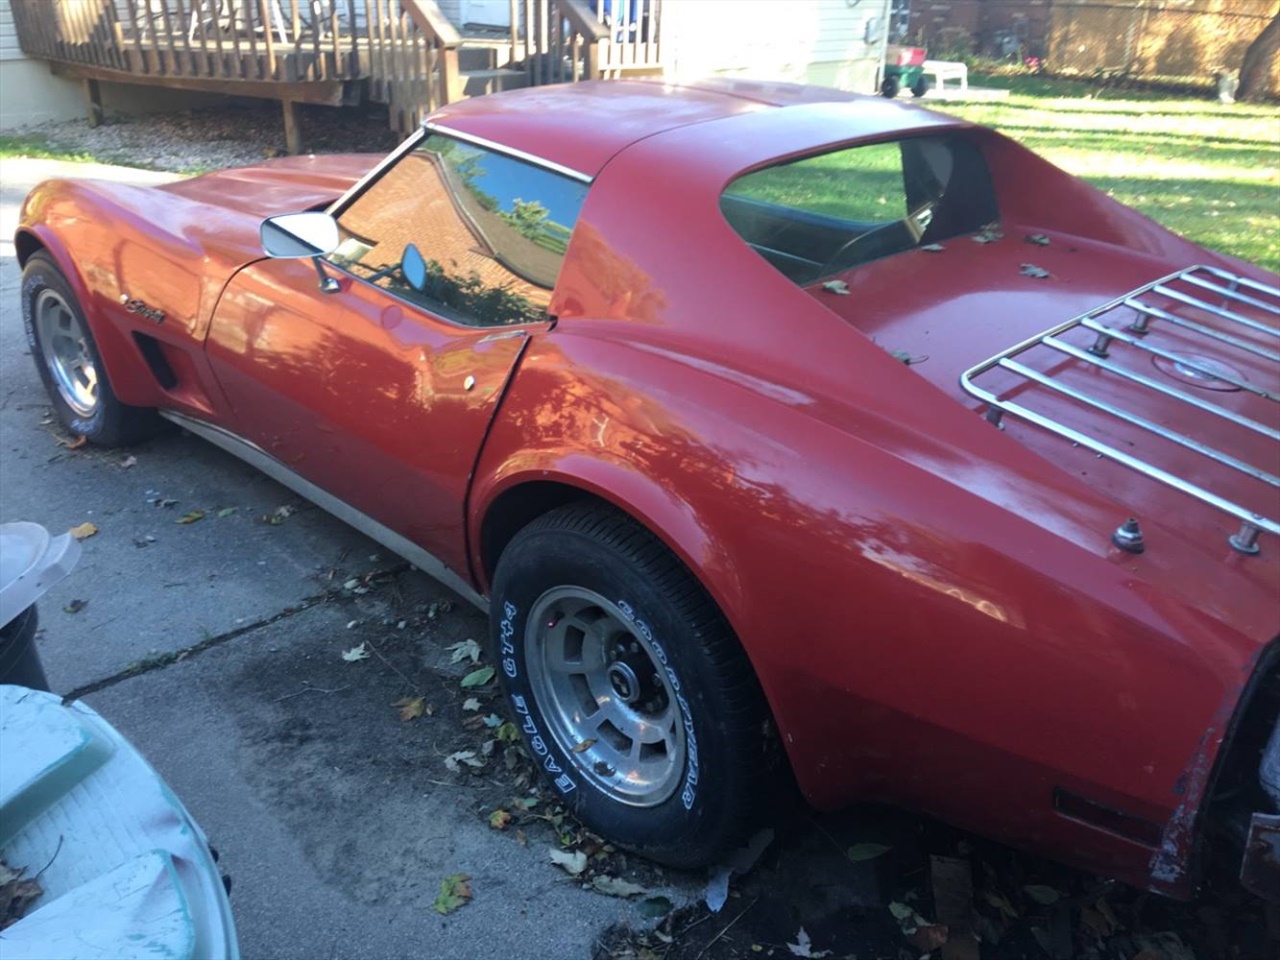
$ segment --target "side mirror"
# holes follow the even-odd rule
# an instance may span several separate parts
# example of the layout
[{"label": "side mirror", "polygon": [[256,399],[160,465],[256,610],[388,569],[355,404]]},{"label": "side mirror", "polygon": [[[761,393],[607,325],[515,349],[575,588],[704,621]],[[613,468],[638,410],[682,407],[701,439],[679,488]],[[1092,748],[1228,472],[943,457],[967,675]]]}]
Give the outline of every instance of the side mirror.
[{"label": "side mirror", "polygon": [[414,290],[421,292],[426,288],[427,274],[427,267],[423,256],[414,243],[409,243],[402,254],[401,271],[406,280]]},{"label": "side mirror", "polygon": [[282,215],[263,220],[260,229],[260,238],[263,249],[270,258],[308,258],[322,256],[338,248],[341,239],[337,222],[329,214],[317,211]]}]

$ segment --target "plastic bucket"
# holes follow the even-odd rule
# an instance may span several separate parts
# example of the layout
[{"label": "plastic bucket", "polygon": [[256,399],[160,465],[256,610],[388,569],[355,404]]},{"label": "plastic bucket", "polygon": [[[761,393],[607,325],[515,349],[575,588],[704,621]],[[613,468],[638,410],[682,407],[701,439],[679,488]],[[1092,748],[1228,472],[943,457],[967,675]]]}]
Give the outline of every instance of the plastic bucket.
[{"label": "plastic bucket", "polygon": [[21,612],[11,621],[0,629],[0,684],[13,684],[45,691],[50,691],[35,642],[35,636],[38,625],[37,605],[33,604]]}]

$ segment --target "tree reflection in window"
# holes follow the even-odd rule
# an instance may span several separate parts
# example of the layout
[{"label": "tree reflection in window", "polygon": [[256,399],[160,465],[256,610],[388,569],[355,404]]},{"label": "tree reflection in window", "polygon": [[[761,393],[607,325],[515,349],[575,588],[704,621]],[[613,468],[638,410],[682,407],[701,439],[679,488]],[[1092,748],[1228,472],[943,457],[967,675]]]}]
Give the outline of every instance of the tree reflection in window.
[{"label": "tree reflection in window", "polygon": [[[401,297],[456,322],[482,326],[545,321],[551,293],[587,188],[585,184],[522,161],[434,133],[396,162],[338,215],[342,242],[329,258],[333,263]],[[399,267],[409,243],[415,244],[427,263],[427,279],[421,291],[410,286]]]}]

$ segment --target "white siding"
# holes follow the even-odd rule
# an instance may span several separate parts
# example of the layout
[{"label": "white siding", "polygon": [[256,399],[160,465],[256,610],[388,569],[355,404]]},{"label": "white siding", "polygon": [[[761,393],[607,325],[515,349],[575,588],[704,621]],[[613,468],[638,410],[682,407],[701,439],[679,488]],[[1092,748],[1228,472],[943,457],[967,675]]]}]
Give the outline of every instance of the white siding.
[{"label": "white siding", "polygon": [[0,0],[0,61],[25,59],[24,55],[21,51],[16,30],[14,24],[10,0]]},{"label": "white siding", "polygon": [[[882,36],[887,24],[889,0],[862,0],[858,4],[843,0],[666,0],[663,10],[663,57],[668,73],[682,80],[713,74],[745,75],[757,79],[820,83],[872,94],[883,48]],[[866,43],[868,20],[879,20],[880,30],[873,43]]]}]

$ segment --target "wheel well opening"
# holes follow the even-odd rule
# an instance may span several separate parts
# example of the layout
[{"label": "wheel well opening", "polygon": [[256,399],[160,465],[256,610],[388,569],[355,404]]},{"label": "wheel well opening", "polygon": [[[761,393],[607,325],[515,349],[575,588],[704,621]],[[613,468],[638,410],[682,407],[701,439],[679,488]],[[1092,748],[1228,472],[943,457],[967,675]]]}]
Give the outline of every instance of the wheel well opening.
[{"label": "wheel well opening", "polygon": [[15,250],[19,267],[25,267],[27,260],[35,253],[45,249],[44,245],[34,236],[22,231],[15,239]]},{"label": "wheel well opening", "polygon": [[543,514],[571,502],[580,501],[606,502],[600,498],[578,488],[552,481],[535,481],[504,491],[488,509],[482,522],[480,542],[481,568],[486,586],[491,584],[498,560],[506,546],[521,529]]}]

